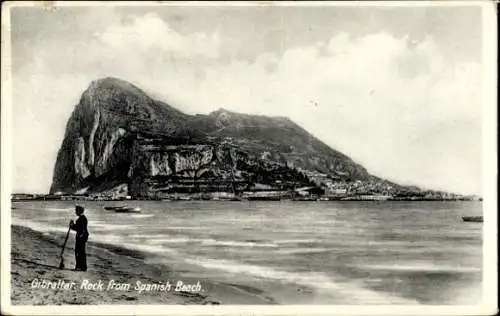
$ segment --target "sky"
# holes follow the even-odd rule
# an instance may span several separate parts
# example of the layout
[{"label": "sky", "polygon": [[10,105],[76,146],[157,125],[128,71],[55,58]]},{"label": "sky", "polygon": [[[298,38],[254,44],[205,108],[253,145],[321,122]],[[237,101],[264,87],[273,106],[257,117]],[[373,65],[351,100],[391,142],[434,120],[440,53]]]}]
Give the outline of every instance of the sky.
[{"label": "sky", "polygon": [[13,191],[18,192],[48,192],[58,150],[62,142],[66,123],[81,94],[92,80],[108,76],[117,77],[132,82],[152,96],[190,114],[211,112],[220,108],[238,112],[276,116],[287,116],[333,148],[346,154],[373,174],[403,184],[411,184],[426,188],[469,194],[481,194],[482,84],[482,13],[480,7],[450,6],[299,6],[171,6],[156,7],[57,7],[49,10],[38,7],[18,7],[11,10],[13,130]]}]

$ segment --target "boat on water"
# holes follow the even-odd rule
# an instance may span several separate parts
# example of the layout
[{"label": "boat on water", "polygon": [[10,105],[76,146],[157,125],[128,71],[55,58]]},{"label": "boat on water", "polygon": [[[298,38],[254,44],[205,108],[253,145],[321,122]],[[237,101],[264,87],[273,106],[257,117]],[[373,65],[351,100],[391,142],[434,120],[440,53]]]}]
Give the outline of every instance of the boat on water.
[{"label": "boat on water", "polygon": [[280,201],[281,199],[281,197],[279,196],[249,196],[248,195],[247,200],[252,201]]},{"label": "boat on water", "polygon": [[243,199],[238,197],[215,197],[210,200],[214,201],[243,201]]},{"label": "boat on water", "polygon": [[166,202],[179,201],[190,201],[194,199],[190,196],[173,196],[166,198],[162,199],[162,201]]},{"label": "boat on water", "polygon": [[243,201],[243,198],[237,195],[227,195],[225,196],[215,196],[211,199],[214,201]]},{"label": "boat on water", "polygon": [[122,206],[106,206],[108,207],[104,207],[104,209],[117,212],[118,213],[140,213],[141,211],[142,210],[138,207],[134,207]]},{"label": "boat on water", "polygon": [[191,201],[193,198],[190,196],[176,196],[171,200],[174,201]]},{"label": "boat on water", "polygon": [[462,220],[465,222],[483,222],[483,216],[462,216]]}]

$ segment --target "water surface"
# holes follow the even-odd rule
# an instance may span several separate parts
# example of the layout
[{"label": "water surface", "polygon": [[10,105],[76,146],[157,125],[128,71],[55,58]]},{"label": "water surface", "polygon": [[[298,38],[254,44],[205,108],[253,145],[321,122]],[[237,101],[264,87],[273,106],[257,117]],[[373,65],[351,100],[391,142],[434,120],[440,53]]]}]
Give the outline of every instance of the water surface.
[{"label": "water surface", "polygon": [[[481,215],[481,202],[373,201],[303,202],[241,202],[197,201],[168,202],[132,201],[128,205],[141,207],[142,214],[120,214],[104,210],[104,206],[117,205],[117,202],[77,202],[86,206],[86,215],[89,221],[90,240],[111,243],[151,253],[145,261],[164,263],[175,269],[190,269],[193,275],[240,285],[259,288],[281,303],[296,304],[475,304],[480,297],[482,262],[482,223],[462,223],[461,215]],[[66,232],[68,220],[75,218],[73,208],[76,202],[58,201],[15,203],[17,208],[12,210],[12,222],[46,232],[53,231]]]}]

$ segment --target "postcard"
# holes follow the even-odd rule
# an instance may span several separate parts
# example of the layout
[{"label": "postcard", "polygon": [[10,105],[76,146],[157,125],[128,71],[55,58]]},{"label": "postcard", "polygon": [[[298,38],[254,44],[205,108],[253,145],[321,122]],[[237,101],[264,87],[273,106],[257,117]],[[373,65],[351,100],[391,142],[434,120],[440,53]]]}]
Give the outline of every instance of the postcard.
[{"label": "postcard", "polygon": [[492,1],[344,2],[128,2],[2,2],[2,46],[1,173],[2,313],[8,315],[154,315],[230,315],[423,315],[496,314],[497,300],[497,232],[496,11]]}]

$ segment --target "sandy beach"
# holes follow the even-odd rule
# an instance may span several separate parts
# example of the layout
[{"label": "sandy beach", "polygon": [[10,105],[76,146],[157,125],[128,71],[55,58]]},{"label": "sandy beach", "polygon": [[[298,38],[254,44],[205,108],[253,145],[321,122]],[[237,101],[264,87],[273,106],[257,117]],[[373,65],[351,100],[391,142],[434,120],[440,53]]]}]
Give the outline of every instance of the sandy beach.
[{"label": "sandy beach", "polygon": [[[253,304],[271,304],[275,303],[272,299],[263,295],[262,291],[252,288],[186,276],[190,271],[174,271],[166,265],[145,263],[146,253],[95,242],[90,240],[87,245],[88,272],[72,272],[74,266],[74,240],[71,235],[68,241],[64,256],[65,270],[59,270],[59,257],[65,234],[39,232],[20,226],[12,225],[11,273],[11,297],[13,305],[27,305],[106,304]],[[178,285],[180,280],[184,287]]]}]

